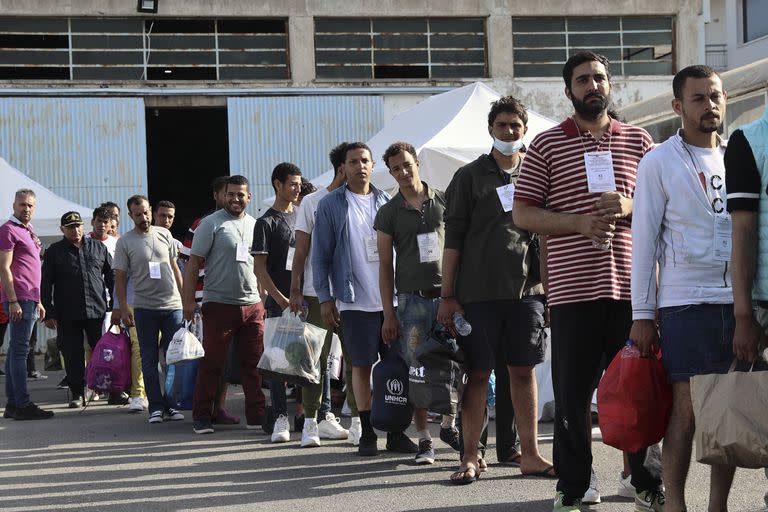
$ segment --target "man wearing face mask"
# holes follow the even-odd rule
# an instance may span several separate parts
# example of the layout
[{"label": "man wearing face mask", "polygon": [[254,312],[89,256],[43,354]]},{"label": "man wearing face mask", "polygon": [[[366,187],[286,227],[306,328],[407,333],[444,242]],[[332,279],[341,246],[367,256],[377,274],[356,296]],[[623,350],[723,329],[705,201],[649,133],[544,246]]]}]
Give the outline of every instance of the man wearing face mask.
[{"label": "man wearing face mask", "polygon": [[51,245],[45,252],[42,266],[41,301],[47,312],[44,324],[51,329],[56,329],[64,357],[69,386],[71,393],[70,408],[77,408],[83,405],[84,379],[84,357],[83,334],[92,350],[101,336],[103,322],[106,311],[111,309],[111,301],[107,293],[113,286],[112,258],[106,245],[93,238],[84,237],[83,222],[78,212],[66,212],[61,219],[62,240]]},{"label": "man wearing face mask", "polygon": [[501,374],[507,373],[521,444],[521,454],[510,447],[508,454],[500,454],[500,461],[519,464],[523,475],[554,477],[553,465],[539,454],[537,440],[536,395],[534,366],[543,360],[545,348],[543,288],[539,279],[538,258],[533,247],[531,234],[515,225],[511,214],[515,185],[522,161],[521,150],[528,117],[525,107],[515,98],[507,96],[494,103],[488,116],[488,130],[494,141],[492,150],[457,171],[446,191],[445,238],[441,292],[438,320],[447,327],[453,327],[453,314],[461,312],[473,328],[469,335],[458,339],[465,352],[468,380],[461,402],[464,452],[459,470],[451,476],[451,483],[464,484],[476,480],[486,464],[477,454],[485,414],[486,392],[491,370],[498,367]]}]

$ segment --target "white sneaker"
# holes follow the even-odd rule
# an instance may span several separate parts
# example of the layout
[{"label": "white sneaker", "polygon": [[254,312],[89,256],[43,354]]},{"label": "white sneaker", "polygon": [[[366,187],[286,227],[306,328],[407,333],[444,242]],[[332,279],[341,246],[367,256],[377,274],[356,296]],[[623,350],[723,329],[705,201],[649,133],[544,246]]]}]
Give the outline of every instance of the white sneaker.
[{"label": "white sneaker", "polygon": [[599,504],[601,501],[601,496],[597,488],[597,479],[596,475],[592,469],[590,480],[589,488],[585,493],[582,499],[582,504]]},{"label": "white sneaker", "polygon": [[131,397],[128,407],[128,410],[132,412],[141,412],[145,410],[148,406],[147,400],[141,397]]},{"label": "white sneaker", "polygon": [[185,419],[184,415],[179,411],[175,409],[171,408],[169,408],[165,413],[165,418],[169,419],[171,421],[181,421]]},{"label": "white sneaker", "polygon": [[284,414],[280,414],[275,422],[273,432],[271,436],[271,443],[281,443],[290,441],[289,424],[288,417]]},{"label": "white sneaker", "polygon": [[157,423],[162,423],[163,421],[163,411],[159,410],[155,411],[154,411],[150,414],[148,419],[148,423],[152,424]]},{"label": "white sneaker", "polygon": [[347,441],[354,446],[359,446],[360,440],[362,433],[362,428],[361,423],[359,417],[352,417],[351,424],[347,436]]},{"label": "white sneaker", "polygon": [[97,393],[93,390],[89,388],[88,387],[85,394],[85,398],[86,402],[97,401],[101,398],[100,397],[98,393]]},{"label": "white sneaker", "polygon": [[624,479],[622,471],[620,472],[617,493],[620,496],[626,498],[634,499],[636,495],[636,491],[634,487],[631,482],[631,474]]},{"label": "white sneaker", "polygon": [[348,436],[348,431],[341,426],[340,421],[333,413],[329,411],[326,414],[324,419],[319,422],[318,427],[319,437],[322,439],[346,439]]},{"label": "white sneaker", "polygon": [[302,432],[301,447],[317,447],[321,445],[318,430],[318,425],[316,419],[313,418],[309,419],[305,419]]},{"label": "white sneaker", "polygon": [[341,415],[344,417],[351,417],[352,414],[351,409],[347,400],[345,398],[341,411]]}]

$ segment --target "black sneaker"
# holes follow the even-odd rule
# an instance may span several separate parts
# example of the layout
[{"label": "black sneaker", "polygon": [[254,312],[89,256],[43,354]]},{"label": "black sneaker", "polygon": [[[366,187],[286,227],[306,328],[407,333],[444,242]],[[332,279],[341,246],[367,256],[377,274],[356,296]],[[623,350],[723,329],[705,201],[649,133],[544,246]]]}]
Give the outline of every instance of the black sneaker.
[{"label": "black sneaker", "polygon": [[301,415],[295,415],[294,418],[294,432],[302,432],[303,430],[305,419],[305,415],[303,414]]},{"label": "black sneaker", "polygon": [[411,454],[412,453],[419,453],[419,447],[402,432],[395,433],[388,433],[387,435],[386,450],[391,452]]},{"label": "black sneaker", "polygon": [[441,440],[447,444],[456,451],[460,451],[460,443],[459,432],[456,427],[441,427],[439,436]]},{"label": "black sneaker", "polygon": [[213,428],[211,420],[194,420],[193,423],[193,429],[194,433],[199,434],[209,434],[214,432],[214,428]]},{"label": "black sneaker", "polygon": [[415,459],[415,464],[433,464],[435,461],[435,453],[433,448],[431,439],[423,439],[419,441],[417,456],[416,454]]},{"label": "black sneaker", "polygon": [[124,392],[119,393],[110,393],[108,400],[108,405],[127,405],[130,399],[129,395]]},{"label": "black sneaker", "polygon": [[377,436],[374,434],[369,434],[363,433],[360,439],[358,450],[358,454],[361,456],[374,456],[378,455],[377,440]]},{"label": "black sneaker", "polygon": [[16,408],[15,405],[10,404],[6,404],[3,415],[3,418],[8,419],[13,419],[14,417]]},{"label": "black sneaker", "polygon": [[69,382],[67,376],[63,376],[65,377],[57,384],[57,389],[68,389],[69,387]]},{"label": "black sneaker", "polygon": [[34,403],[30,402],[26,407],[16,407],[14,414],[14,420],[36,420],[52,418],[54,415],[54,411],[47,411],[40,408]]}]

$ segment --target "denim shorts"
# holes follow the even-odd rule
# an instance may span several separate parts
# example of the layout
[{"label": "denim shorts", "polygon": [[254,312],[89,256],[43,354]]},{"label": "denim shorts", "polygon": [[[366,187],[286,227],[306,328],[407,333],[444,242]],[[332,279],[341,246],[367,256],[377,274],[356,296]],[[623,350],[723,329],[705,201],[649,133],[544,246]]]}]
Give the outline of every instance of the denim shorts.
[{"label": "denim shorts", "polygon": [[660,342],[664,364],[670,382],[685,382],[695,375],[726,372],[734,359],[733,348],[733,339],[735,324],[732,304],[696,304],[659,308],[660,326]]},{"label": "denim shorts", "polygon": [[381,330],[383,322],[383,315],[382,311],[374,312],[369,312],[352,310],[340,311],[341,322],[344,332],[343,350],[348,351],[352,365],[357,367],[370,366],[377,362],[380,354],[384,354],[385,348],[381,334]]}]

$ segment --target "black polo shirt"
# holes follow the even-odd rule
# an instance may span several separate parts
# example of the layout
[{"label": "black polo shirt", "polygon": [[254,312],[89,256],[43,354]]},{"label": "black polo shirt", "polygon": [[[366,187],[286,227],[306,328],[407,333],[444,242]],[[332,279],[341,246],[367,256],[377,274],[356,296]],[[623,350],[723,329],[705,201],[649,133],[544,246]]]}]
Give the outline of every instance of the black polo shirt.
[{"label": "black polo shirt", "polygon": [[77,247],[65,239],[51,245],[43,255],[41,287],[41,301],[46,310],[46,318],[55,319],[59,321],[93,319],[103,318],[107,310],[111,310],[112,306],[108,301],[106,290],[113,290],[114,282],[112,260],[105,245],[99,241],[84,237],[81,246]]}]

